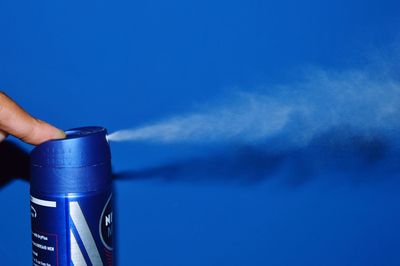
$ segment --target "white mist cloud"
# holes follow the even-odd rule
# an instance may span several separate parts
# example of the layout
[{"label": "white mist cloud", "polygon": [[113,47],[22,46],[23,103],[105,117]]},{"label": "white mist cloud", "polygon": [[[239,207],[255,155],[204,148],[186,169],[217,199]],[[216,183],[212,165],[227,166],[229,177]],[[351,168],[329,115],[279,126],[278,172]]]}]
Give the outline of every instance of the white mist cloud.
[{"label": "white mist cloud", "polygon": [[125,140],[140,141],[171,142],[192,142],[235,141],[239,140],[246,141],[252,141],[264,138],[277,133],[285,126],[291,112],[291,108],[262,95],[254,94],[240,93],[234,102],[226,103],[221,106],[214,107],[207,111],[177,116],[156,123],[133,129],[123,130],[115,132],[108,136],[108,139],[112,141],[127,141]]},{"label": "white mist cloud", "polygon": [[316,136],[335,128],[365,136],[377,134],[383,134],[390,139],[397,139],[400,126],[400,82],[389,75],[379,74],[366,70],[351,70],[339,72],[319,70],[313,69],[302,82],[269,88],[265,88],[264,92],[244,93],[237,93],[235,97],[231,97],[219,104],[197,112],[179,115],[150,124],[135,128],[117,131],[108,136],[109,141],[145,141],[165,143],[171,143],[242,142],[256,142],[276,138],[291,145],[305,145]]}]

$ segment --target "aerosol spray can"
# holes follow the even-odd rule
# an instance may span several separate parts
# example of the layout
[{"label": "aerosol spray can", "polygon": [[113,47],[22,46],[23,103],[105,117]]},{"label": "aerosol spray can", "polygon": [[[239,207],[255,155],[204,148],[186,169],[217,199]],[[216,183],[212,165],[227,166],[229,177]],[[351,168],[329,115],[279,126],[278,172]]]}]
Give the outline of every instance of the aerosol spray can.
[{"label": "aerosol spray can", "polygon": [[106,137],[107,133],[106,129],[101,127],[83,127],[66,131],[67,138],[48,141],[34,148],[31,154],[31,213],[33,266],[56,266],[113,265],[113,218],[112,195],[111,161],[110,148]]}]

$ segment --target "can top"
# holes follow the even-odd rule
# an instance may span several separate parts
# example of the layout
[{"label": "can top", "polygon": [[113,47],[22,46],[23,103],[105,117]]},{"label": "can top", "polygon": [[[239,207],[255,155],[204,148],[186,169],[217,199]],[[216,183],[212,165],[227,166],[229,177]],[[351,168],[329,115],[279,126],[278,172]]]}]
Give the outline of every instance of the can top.
[{"label": "can top", "polygon": [[50,140],[45,142],[33,149],[31,153],[31,192],[39,193],[78,193],[102,190],[107,189],[111,186],[111,161],[110,148],[107,139],[107,130],[102,127],[82,127],[66,130],[66,139]]},{"label": "can top", "polygon": [[50,140],[43,143],[32,150],[31,155],[31,165],[39,167],[77,167],[90,166],[103,163],[110,160],[110,148],[106,137],[107,135],[107,130],[103,127],[92,126],[88,127],[75,128],[65,131],[66,135],[65,139]]}]

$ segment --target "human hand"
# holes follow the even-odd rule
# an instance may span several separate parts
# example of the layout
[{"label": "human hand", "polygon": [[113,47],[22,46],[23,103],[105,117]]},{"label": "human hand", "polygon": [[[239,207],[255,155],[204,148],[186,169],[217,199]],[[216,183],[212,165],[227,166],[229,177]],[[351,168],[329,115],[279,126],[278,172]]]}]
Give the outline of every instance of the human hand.
[{"label": "human hand", "polygon": [[0,91],[0,142],[4,140],[9,134],[18,138],[25,142],[35,145],[37,145],[47,140],[54,139],[61,139],[66,137],[64,132],[45,122],[35,118],[30,115],[25,111],[16,103],[4,93]]}]

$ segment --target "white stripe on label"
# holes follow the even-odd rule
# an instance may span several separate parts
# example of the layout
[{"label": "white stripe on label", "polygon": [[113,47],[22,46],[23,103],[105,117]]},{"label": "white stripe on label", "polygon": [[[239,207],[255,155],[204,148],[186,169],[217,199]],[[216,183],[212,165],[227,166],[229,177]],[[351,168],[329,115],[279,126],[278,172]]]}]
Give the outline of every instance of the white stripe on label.
[{"label": "white stripe on label", "polygon": [[87,264],[82,253],[82,252],[79,247],[75,237],[72,230],[70,228],[71,254],[71,259],[73,263],[74,266],[87,266]]},{"label": "white stripe on label", "polygon": [[94,239],[86,220],[78,202],[69,202],[70,210],[70,216],[76,228],[80,238],[84,246],[92,264],[95,266],[103,265],[101,258]]},{"label": "white stripe on label", "polygon": [[31,202],[38,205],[46,207],[49,207],[56,208],[56,201],[51,201],[39,199],[32,196],[31,197]]}]

